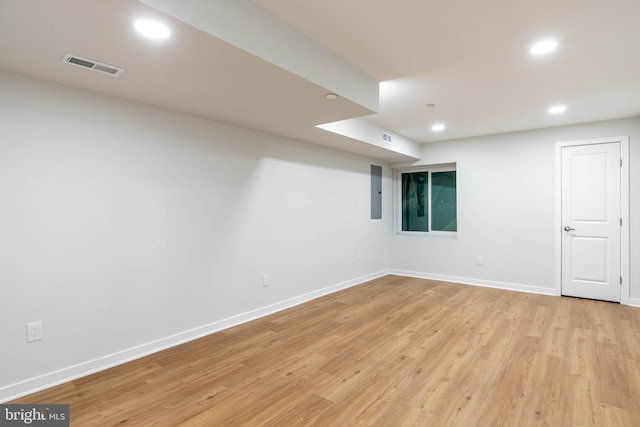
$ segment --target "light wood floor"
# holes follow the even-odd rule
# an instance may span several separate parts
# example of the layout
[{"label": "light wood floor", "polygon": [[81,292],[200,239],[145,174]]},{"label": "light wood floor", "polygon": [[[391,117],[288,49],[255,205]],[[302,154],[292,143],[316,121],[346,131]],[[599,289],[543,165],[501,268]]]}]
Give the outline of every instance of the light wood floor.
[{"label": "light wood floor", "polygon": [[388,276],[222,332],[25,398],[13,403],[70,403],[72,426],[100,426],[119,425],[148,426],[293,425],[346,426],[640,426],[640,309],[610,303],[521,293],[393,276]]}]

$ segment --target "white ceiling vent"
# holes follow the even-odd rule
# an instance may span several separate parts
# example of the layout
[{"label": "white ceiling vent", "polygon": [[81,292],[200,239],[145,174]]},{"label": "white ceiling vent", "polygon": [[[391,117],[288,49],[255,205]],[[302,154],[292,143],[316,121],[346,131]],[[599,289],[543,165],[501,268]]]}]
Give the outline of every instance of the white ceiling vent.
[{"label": "white ceiling vent", "polygon": [[388,143],[386,144],[391,144],[392,142],[392,137],[390,134],[383,132],[382,137],[383,142]]},{"label": "white ceiling vent", "polygon": [[81,67],[108,74],[117,77],[121,75],[125,70],[125,69],[110,65],[102,63],[75,55],[70,54],[66,54],[62,61],[71,64]]}]

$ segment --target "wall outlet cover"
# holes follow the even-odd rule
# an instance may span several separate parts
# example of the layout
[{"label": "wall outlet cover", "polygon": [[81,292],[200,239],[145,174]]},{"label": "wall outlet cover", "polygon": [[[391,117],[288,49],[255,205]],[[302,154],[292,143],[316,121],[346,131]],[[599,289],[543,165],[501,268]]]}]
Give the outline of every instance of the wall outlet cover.
[{"label": "wall outlet cover", "polygon": [[32,342],[44,339],[43,338],[43,332],[42,321],[33,322],[27,323],[27,342]]}]

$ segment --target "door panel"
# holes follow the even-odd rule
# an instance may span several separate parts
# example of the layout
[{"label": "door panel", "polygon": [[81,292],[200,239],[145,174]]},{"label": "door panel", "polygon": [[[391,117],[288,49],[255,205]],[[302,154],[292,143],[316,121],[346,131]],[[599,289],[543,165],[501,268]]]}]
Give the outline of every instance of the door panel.
[{"label": "door panel", "polygon": [[607,153],[575,153],[576,149],[571,154],[571,181],[570,185],[571,193],[570,195],[571,199],[570,220],[580,222],[602,222],[607,221],[608,212],[607,195],[607,162],[608,158]]},{"label": "door panel", "polygon": [[562,147],[562,227],[562,294],[566,295],[620,302],[620,144],[615,143]]},{"label": "door panel", "polygon": [[[608,260],[608,239],[602,238],[591,238],[573,237],[571,240],[573,247],[572,246],[573,255],[572,259],[574,263],[571,270],[571,280],[596,283],[601,284],[606,284],[608,276],[607,266]],[[581,262],[584,260],[589,260],[592,262]]]}]

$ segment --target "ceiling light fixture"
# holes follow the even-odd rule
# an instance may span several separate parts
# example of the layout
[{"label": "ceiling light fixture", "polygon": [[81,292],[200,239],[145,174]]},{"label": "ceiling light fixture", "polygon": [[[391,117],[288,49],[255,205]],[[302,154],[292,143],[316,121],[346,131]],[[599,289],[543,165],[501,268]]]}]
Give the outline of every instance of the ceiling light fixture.
[{"label": "ceiling light fixture", "polygon": [[567,109],[568,108],[564,105],[557,105],[550,108],[549,107],[548,113],[551,114],[559,114],[564,113]]},{"label": "ceiling light fixture", "polygon": [[326,99],[330,100],[334,100],[338,98],[338,95],[333,93],[327,93],[325,96]]},{"label": "ceiling light fixture", "polygon": [[168,38],[171,34],[169,28],[160,22],[146,19],[139,19],[134,22],[134,27],[137,32],[142,35],[148,38],[156,40],[163,40]]},{"label": "ceiling light fixture", "polygon": [[443,124],[435,124],[430,128],[435,132],[440,132],[444,130],[445,129],[445,125]]},{"label": "ceiling light fixture", "polygon": [[532,45],[530,49],[530,53],[535,56],[545,55],[552,52],[556,50],[558,46],[558,41],[551,39],[546,39],[548,40],[543,40]]},{"label": "ceiling light fixture", "polygon": [[427,109],[428,108],[432,108],[436,107],[436,105],[432,103],[428,104],[426,104]]}]

